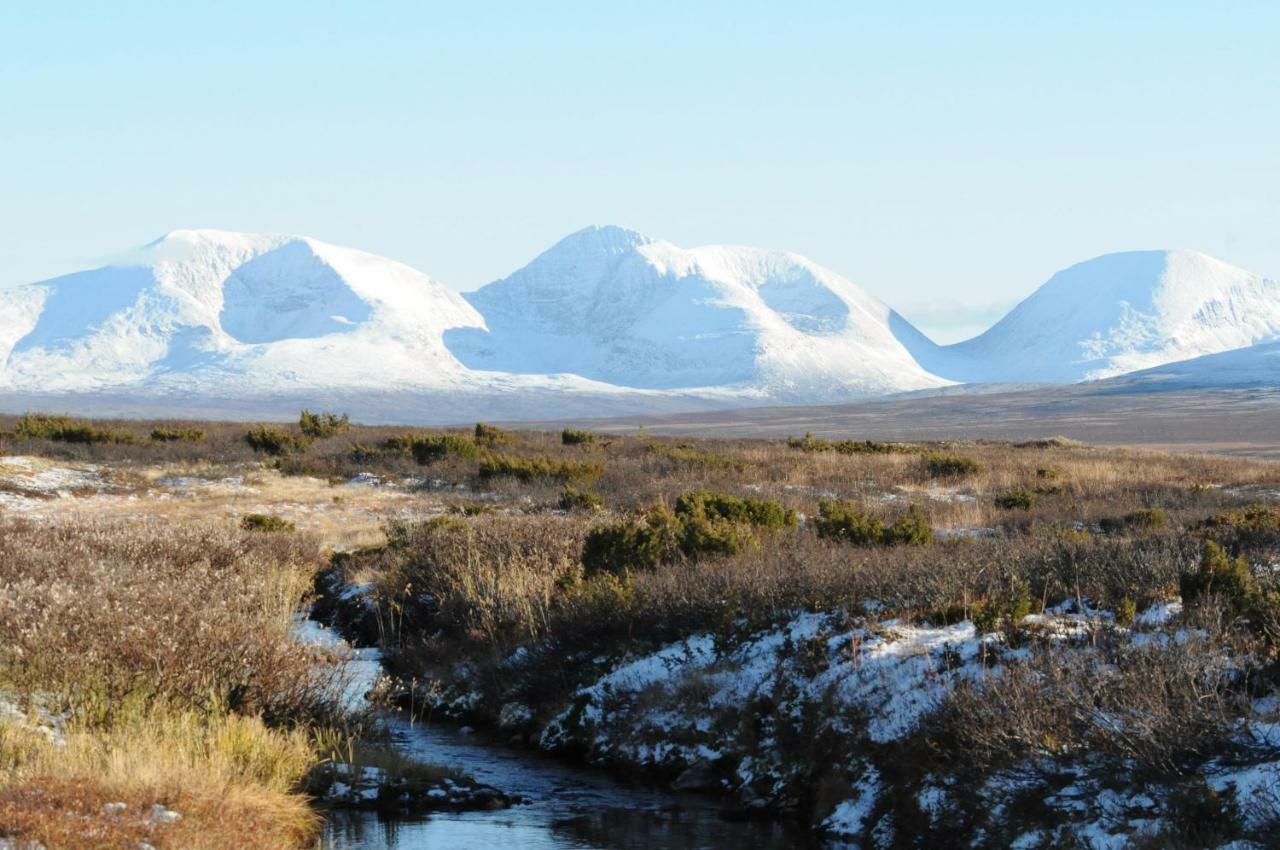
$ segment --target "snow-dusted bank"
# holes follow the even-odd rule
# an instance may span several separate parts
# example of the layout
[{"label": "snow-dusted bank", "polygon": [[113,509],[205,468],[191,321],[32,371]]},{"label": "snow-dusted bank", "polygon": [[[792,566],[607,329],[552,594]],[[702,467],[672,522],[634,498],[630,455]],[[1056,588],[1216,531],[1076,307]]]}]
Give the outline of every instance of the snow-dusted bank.
[{"label": "snow-dusted bank", "polygon": [[[1124,654],[1182,645],[1213,653],[1204,633],[1186,622],[1179,599],[1156,602],[1119,628],[1114,613],[1067,601],[1004,630],[980,634],[971,620],[943,626],[881,618],[879,603],[869,602],[856,612],[796,613],[770,628],[732,635],[697,634],[650,651],[581,652],[561,660],[585,681],[559,709],[513,701],[499,707],[476,689],[478,670],[465,662],[404,699],[464,721],[485,722],[544,751],[579,758],[630,776],[645,775],[678,789],[719,795],[742,817],[810,816],[817,831],[845,846],[888,848],[933,835],[939,846],[1080,847],[1098,850],[1139,846],[1179,831],[1187,818],[1237,817],[1239,828],[1256,835],[1280,818],[1280,694],[1259,697],[1236,728],[1234,753],[1205,763],[1202,775],[1188,778],[1204,799],[1187,801],[1187,784],[1153,782],[1136,766],[1126,774],[1084,752],[1054,759],[1051,743],[1043,756],[989,771],[935,756],[940,717],[957,687],[987,683],[1026,668],[1032,644],[1087,656],[1105,668],[1105,655],[1090,648],[1107,641]],[[514,693],[546,669],[534,659],[556,645],[519,649],[500,664],[499,675]],[[344,591],[347,611],[368,610],[367,588]],[[1100,713],[1087,721],[1116,729],[1142,719],[1113,717]],[[1234,850],[1267,846],[1247,839],[1229,843]],[[1237,664],[1223,655],[1220,672],[1229,673]]]},{"label": "snow-dusted bank", "polygon": [[[591,227],[568,236],[512,275],[462,295],[420,272],[385,258],[303,237],[200,230],[178,230],[104,267],[0,291],[0,406],[13,410],[41,407],[99,415],[173,415],[276,418],[308,405],[346,408],[366,421],[454,422],[468,418],[518,419],[667,412],[729,406],[837,402],[964,383],[1061,383],[1104,378],[1280,340],[1280,284],[1191,251],[1145,251],[1104,256],[1061,271],[985,334],[964,343],[939,347],[894,310],[851,281],[795,253],[736,246],[683,248],[618,227]],[[1183,371],[1182,381],[1240,383],[1239,369]],[[1259,358],[1254,382],[1276,384],[1273,358]]]}]

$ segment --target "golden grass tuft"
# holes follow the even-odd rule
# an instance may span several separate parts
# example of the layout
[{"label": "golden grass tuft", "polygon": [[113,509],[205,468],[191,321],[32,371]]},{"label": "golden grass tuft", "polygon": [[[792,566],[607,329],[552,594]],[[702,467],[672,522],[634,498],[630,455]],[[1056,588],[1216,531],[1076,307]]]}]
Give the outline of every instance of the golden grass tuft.
[{"label": "golden grass tuft", "polygon": [[[144,841],[158,848],[207,849],[303,847],[313,838],[320,820],[296,789],[314,762],[313,746],[306,733],[268,728],[259,718],[223,713],[212,715],[161,706],[119,719],[108,729],[72,726],[58,744],[38,730],[8,722],[0,725],[0,832],[20,843],[37,841],[49,848],[135,848]],[[156,822],[150,815],[157,804],[181,815],[171,823]],[[122,811],[107,807],[124,802]]]}]

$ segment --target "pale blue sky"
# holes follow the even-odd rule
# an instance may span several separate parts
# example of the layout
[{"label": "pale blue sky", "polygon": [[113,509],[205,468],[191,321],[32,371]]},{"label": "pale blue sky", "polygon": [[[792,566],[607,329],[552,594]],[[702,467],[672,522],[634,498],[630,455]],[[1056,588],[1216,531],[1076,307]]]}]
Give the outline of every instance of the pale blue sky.
[{"label": "pale blue sky", "polygon": [[619,223],[684,246],[723,242],[793,249],[850,277],[947,339],[958,322],[978,326],[1064,266],[1110,250],[1191,247],[1272,276],[1280,275],[1280,3],[863,3],[841,2],[250,3],[26,2],[0,5],[0,286],[80,269],[179,227],[300,232],[400,259],[459,289],[472,288],[508,273],[569,232],[591,223]]}]

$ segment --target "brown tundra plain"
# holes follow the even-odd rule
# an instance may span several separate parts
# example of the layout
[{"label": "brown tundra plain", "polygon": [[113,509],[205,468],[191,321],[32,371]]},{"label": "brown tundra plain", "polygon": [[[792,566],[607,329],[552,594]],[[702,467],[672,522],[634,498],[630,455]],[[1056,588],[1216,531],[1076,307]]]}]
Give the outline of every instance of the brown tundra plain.
[{"label": "brown tundra plain", "polygon": [[[358,766],[377,766],[376,802],[409,807],[442,787],[469,788],[489,806],[502,796],[457,772],[399,757],[368,715],[398,710],[488,728],[511,744],[715,797],[729,816],[789,819],[826,836],[884,847],[1271,846],[1280,824],[1280,462],[1108,448],[1062,440],[906,442],[846,438],[722,439],[563,431],[365,427],[333,414],[304,412],[296,424],[81,420],[34,414],[0,420],[0,846],[162,848],[311,847],[326,812],[350,804],[336,781]],[[352,707],[344,650],[303,641],[297,624],[310,611],[359,644],[379,647],[385,670],[366,703]]]}]

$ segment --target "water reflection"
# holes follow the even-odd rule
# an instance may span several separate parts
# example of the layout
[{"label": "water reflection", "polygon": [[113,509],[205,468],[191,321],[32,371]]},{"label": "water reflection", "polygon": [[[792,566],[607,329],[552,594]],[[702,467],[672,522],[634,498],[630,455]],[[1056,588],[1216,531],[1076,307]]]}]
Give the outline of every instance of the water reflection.
[{"label": "water reflection", "polygon": [[537,850],[766,850],[813,847],[805,834],[773,822],[739,822],[722,819],[719,810],[707,799],[619,785],[600,773],[567,767],[532,753],[513,750],[473,735],[465,735],[447,727],[410,725],[401,720],[391,720],[393,737],[406,753],[464,769],[482,781],[531,799],[530,803],[499,812],[442,813],[419,819],[385,817],[372,813],[340,813],[331,820],[321,846],[327,850],[491,850],[504,847]]}]

